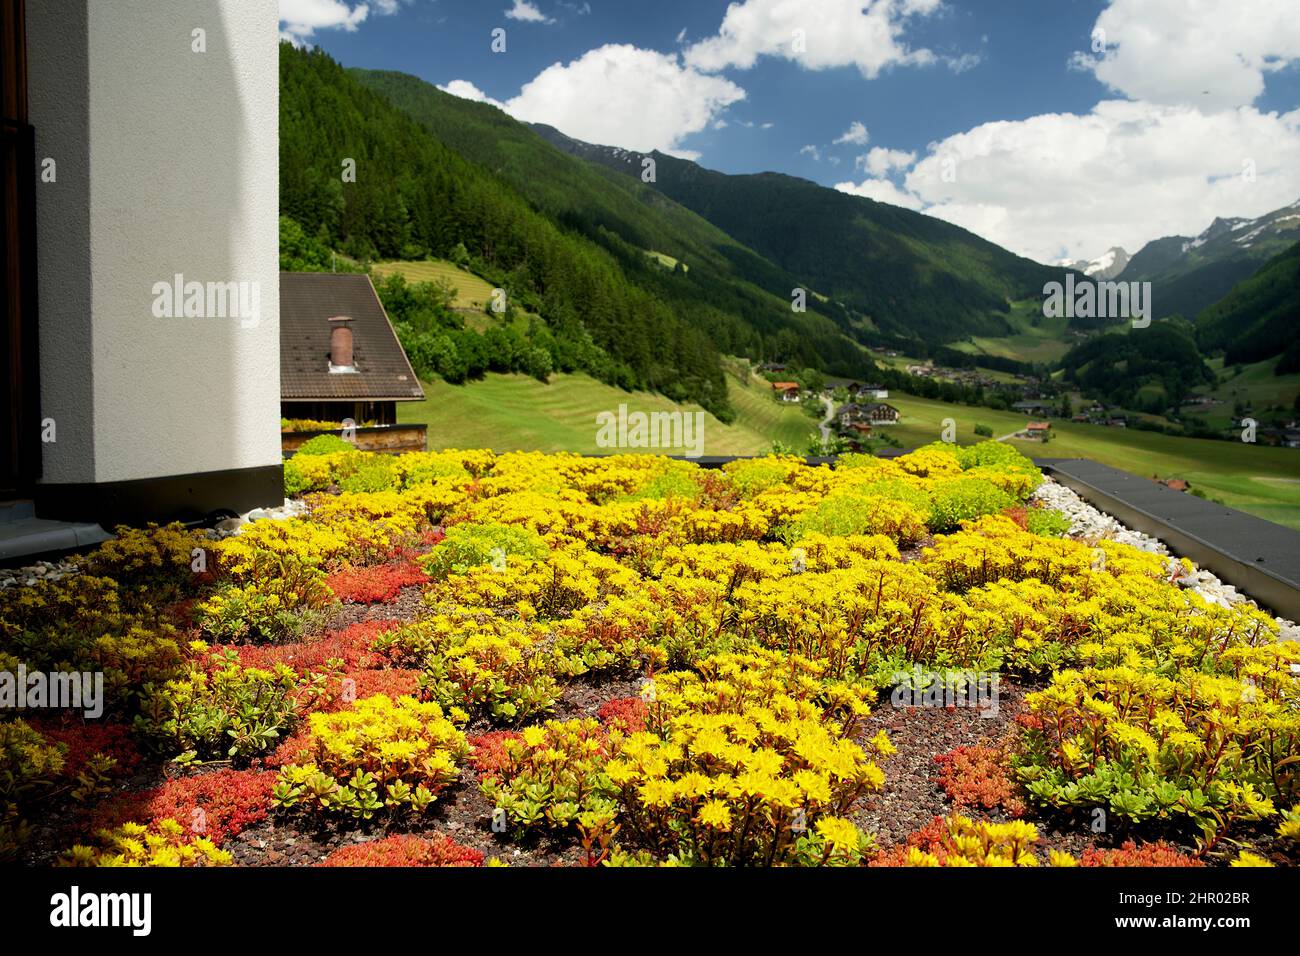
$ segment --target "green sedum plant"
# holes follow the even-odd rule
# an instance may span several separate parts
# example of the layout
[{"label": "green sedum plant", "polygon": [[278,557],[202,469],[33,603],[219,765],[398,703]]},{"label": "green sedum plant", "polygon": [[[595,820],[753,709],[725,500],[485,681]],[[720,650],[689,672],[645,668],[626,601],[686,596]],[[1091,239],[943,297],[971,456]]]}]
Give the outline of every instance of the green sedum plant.
[{"label": "green sedum plant", "polygon": [[64,766],[65,744],[50,744],[42,735],[21,719],[0,722],[0,861],[13,858],[30,834],[25,817],[28,810],[52,789]]},{"label": "green sedum plant", "polygon": [[460,574],[477,567],[492,566],[504,570],[507,562],[512,559],[531,561],[542,560],[550,551],[545,541],[535,532],[517,525],[465,523],[447,528],[445,539],[432,550],[424,561],[425,570],[432,579],[441,579],[450,574]]},{"label": "green sedum plant", "polygon": [[211,656],[209,666],[193,666],[186,677],[159,685],[146,685],[136,725],[138,731],[158,748],[188,759],[247,759],[272,749],[282,736],[294,728],[305,705],[324,692],[327,677],[317,673],[304,678],[283,663],[269,670],[242,666],[233,648]]}]

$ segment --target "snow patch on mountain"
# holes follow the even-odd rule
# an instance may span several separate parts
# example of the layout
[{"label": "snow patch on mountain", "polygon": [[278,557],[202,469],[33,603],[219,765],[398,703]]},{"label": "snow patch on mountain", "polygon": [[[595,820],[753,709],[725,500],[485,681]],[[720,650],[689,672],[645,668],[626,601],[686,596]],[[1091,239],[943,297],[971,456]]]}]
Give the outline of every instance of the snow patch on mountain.
[{"label": "snow patch on mountain", "polygon": [[1099,257],[1089,260],[1062,260],[1061,265],[1077,270],[1092,278],[1103,280],[1113,279],[1123,272],[1129,261],[1130,257],[1122,247],[1112,247]]}]

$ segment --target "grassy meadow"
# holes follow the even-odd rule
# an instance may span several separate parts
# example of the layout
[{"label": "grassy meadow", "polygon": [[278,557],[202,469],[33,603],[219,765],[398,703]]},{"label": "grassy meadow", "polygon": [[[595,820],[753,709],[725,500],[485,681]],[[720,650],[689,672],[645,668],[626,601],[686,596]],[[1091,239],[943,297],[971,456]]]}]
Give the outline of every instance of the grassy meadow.
[{"label": "grassy meadow", "polygon": [[1069,321],[1066,317],[1049,318],[1042,315],[1042,301],[1036,299],[1014,303],[1007,318],[1012,330],[1009,335],[998,337],[974,337],[967,342],[955,343],[953,347],[974,355],[984,354],[1029,362],[1049,363],[1061,358],[1074,343],[1067,332]]},{"label": "grassy meadow", "polygon": [[[606,411],[617,414],[619,404],[626,404],[629,412],[702,411],[697,405],[676,405],[660,395],[643,392],[630,393],[604,384],[584,374],[553,375],[548,384],[521,374],[488,374],[483,380],[455,386],[439,381],[425,383],[426,400],[398,405],[399,421],[427,423],[429,449],[485,447],[498,451],[514,450],[569,451],[604,454],[614,450],[597,447],[597,414]],[[728,389],[738,419],[725,425],[705,412],[703,455],[752,455],[765,453],[777,439],[802,450],[810,433],[816,432],[816,421],[799,407],[774,402],[769,384],[756,376],[745,376],[736,368],[728,368]]]},{"label": "grassy meadow", "polygon": [[480,277],[444,260],[430,260],[428,261],[390,262],[375,263],[371,268],[377,277],[384,277],[400,272],[409,283],[444,281],[457,292],[452,304],[455,309],[484,309],[491,301],[492,285]]},{"label": "grassy meadow", "polygon": [[1235,376],[1232,369],[1224,370],[1221,358],[1211,359],[1208,363],[1219,378],[1219,384],[1212,388],[1198,390],[1198,394],[1203,393],[1224,402],[1203,414],[1192,413],[1208,422],[1212,427],[1225,428],[1229,426],[1233,417],[1234,404],[1239,401],[1258,417],[1265,416],[1271,420],[1275,414],[1267,411],[1278,406],[1286,410],[1291,410],[1300,391],[1300,373],[1277,375],[1274,371],[1280,359],[1275,357],[1267,360],[1242,366],[1241,374]]}]

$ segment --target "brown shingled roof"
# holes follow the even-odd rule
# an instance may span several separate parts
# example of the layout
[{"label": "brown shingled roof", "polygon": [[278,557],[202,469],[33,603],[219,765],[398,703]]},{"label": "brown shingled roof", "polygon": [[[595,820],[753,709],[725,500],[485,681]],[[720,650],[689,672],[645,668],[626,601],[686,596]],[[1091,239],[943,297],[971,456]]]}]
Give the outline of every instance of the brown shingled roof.
[{"label": "brown shingled roof", "polygon": [[[281,398],[287,401],[312,400],[421,400],[425,395],[367,274],[304,273],[280,273]],[[356,373],[333,373],[329,372],[330,316],[351,316]]]}]

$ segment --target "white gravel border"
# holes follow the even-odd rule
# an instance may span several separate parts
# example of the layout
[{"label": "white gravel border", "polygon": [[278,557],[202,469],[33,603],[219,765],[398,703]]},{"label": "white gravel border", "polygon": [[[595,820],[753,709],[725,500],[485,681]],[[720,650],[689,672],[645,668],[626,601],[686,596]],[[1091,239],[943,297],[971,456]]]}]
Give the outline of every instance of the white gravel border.
[{"label": "white gravel border", "polygon": [[[1156,538],[1128,528],[1087,502],[1071,489],[1044,475],[1043,481],[1030,498],[1064,514],[1071,522],[1068,536],[1074,539],[1093,541],[1103,538],[1132,546],[1148,552],[1168,556],[1171,576],[1176,572],[1175,558],[1167,546]],[[1251,599],[1207,570],[1199,567],[1192,573],[1175,579],[1179,585],[1195,592],[1208,602],[1228,607],[1242,602],[1257,606]],[[1281,640],[1300,640],[1300,629],[1296,623],[1277,616]]]}]

